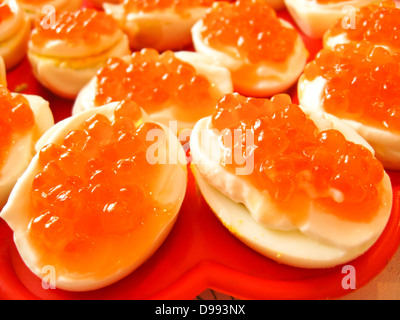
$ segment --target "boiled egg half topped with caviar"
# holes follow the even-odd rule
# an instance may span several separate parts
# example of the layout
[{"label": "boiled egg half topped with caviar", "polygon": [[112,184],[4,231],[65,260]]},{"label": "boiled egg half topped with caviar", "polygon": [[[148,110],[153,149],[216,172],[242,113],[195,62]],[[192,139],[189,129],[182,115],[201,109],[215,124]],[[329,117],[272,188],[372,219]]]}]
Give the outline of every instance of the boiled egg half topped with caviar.
[{"label": "boiled egg half topped with caviar", "polygon": [[147,48],[122,58],[112,58],[108,60],[104,67],[99,70],[96,75],[79,93],[73,107],[74,114],[87,110],[112,101],[118,101],[125,99],[130,99],[141,105],[145,112],[155,120],[169,126],[173,121],[177,130],[191,129],[199,119],[212,113],[219,98],[223,94],[233,92],[232,82],[229,70],[212,64],[212,59],[206,55],[194,52],[185,51],[173,52],[168,50],[160,54],[154,49]]},{"label": "boiled egg half topped with caviar", "polygon": [[5,204],[10,193],[14,185],[27,167],[35,153],[34,145],[41,135],[54,124],[53,116],[47,101],[38,96],[32,95],[24,95],[11,92],[4,86],[0,86],[0,110],[2,115],[0,119],[0,208]]},{"label": "boiled egg half topped with caviar", "polygon": [[230,70],[235,91],[244,95],[264,97],[285,91],[296,82],[306,63],[308,52],[305,47],[300,34],[294,29],[290,23],[279,18],[274,10],[266,2],[259,0],[241,0],[231,3],[223,1],[214,3],[203,19],[199,20],[192,28],[192,37],[195,50],[204,54],[213,59],[215,64],[222,66]]},{"label": "boiled egg half topped with caviar", "polygon": [[372,147],[353,130],[335,117],[322,112],[312,112],[293,103],[288,95],[277,95],[270,99],[247,98],[238,94],[230,94],[221,98],[214,114],[199,121],[192,132],[190,143],[192,159],[191,166],[200,190],[210,207],[225,226],[236,236],[253,249],[278,262],[301,268],[325,268],[348,262],[361,255],[373,245],[384,229],[390,215],[392,204],[392,189],[390,181],[381,164],[374,156]]},{"label": "boiled egg half topped with caviar", "polygon": [[105,63],[109,57],[119,57],[130,54],[128,39],[113,19],[101,11],[89,8],[85,8],[75,11],[62,11],[55,15],[54,19],[41,19],[37,21],[32,32],[28,48],[28,57],[31,64],[33,73],[40,83],[54,93],[65,98],[75,99],[77,94]]},{"label": "boiled egg half topped with caviar", "polygon": [[42,278],[42,266],[52,266],[55,271],[55,287],[64,290],[83,291],[101,288],[122,278],[134,270],[153,254],[165,239],[175,222],[185,194],[187,179],[186,158],[181,145],[175,135],[170,133],[168,128],[151,121],[136,104],[130,100],[106,105],[66,119],[58,123],[43,136],[37,145],[38,152],[16,185],[1,215],[13,230],[15,244],[23,260],[33,273]]},{"label": "boiled egg half topped with caviar", "polygon": [[343,28],[355,28],[358,22],[355,18],[355,13],[357,8],[365,6],[377,0],[284,0],[287,9],[298,26],[307,36],[314,38],[322,38],[325,32],[335,23],[339,20]]},{"label": "boiled egg half topped with caviar", "polygon": [[322,50],[316,55],[315,59],[308,64],[303,75],[299,78],[298,89],[300,104],[316,111],[325,111],[340,118],[355,129],[374,148],[376,155],[387,169],[400,169],[400,118],[399,97],[400,93],[398,85],[400,78],[400,53],[393,53],[381,46],[376,46],[366,41],[338,44],[334,49],[326,48]]}]

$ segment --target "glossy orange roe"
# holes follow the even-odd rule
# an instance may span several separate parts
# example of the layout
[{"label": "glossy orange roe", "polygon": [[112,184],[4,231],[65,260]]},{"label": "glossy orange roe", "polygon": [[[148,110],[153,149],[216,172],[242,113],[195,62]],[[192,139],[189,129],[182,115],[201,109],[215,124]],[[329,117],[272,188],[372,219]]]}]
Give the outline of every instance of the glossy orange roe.
[{"label": "glossy orange roe", "polygon": [[321,76],[328,80],[323,97],[323,106],[328,112],[343,118],[352,119],[377,127],[400,132],[400,80],[400,55],[391,53],[382,47],[377,47],[365,42],[351,43],[337,46],[333,52],[326,48],[318,53],[314,60],[305,69],[305,78],[310,81],[314,80],[317,76]]},{"label": "glossy orange roe", "polygon": [[74,45],[84,45],[93,46],[99,43],[102,36],[112,36],[118,29],[118,24],[113,18],[102,11],[95,10],[94,9],[87,8],[71,12],[69,11],[56,12],[55,26],[49,26],[49,19],[39,19],[35,25],[35,32],[33,32],[31,39],[34,44],[40,47],[53,40],[64,40]]},{"label": "glossy orange roe", "polygon": [[[248,59],[253,63],[258,63],[261,61],[284,62],[293,51],[298,34],[294,29],[283,27],[274,10],[262,0],[239,0],[233,3],[221,2],[216,3],[203,19],[204,28],[201,34],[206,43],[215,49],[232,54],[241,59]],[[228,47],[235,47],[234,52]]]},{"label": "glossy orange roe", "polygon": [[0,5],[0,23],[13,16],[13,13],[7,3],[2,2]]},{"label": "glossy orange roe", "polygon": [[60,263],[65,267],[78,272],[91,271],[95,268],[112,268],[115,263],[127,264],[146,247],[146,242],[152,242],[168,218],[168,212],[163,211],[152,193],[158,181],[161,168],[158,164],[151,165],[147,162],[146,151],[151,142],[146,142],[146,134],[153,129],[162,130],[156,123],[141,123],[141,112],[138,106],[130,101],[124,101],[114,111],[115,118],[112,122],[103,114],[96,114],[85,121],[76,129],[68,133],[61,144],[48,144],[41,149],[39,155],[40,171],[33,180],[31,195],[32,218],[30,225],[30,235],[40,249],[47,263],[56,265]]},{"label": "glossy orange roe", "polygon": [[[223,143],[227,147],[232,149],[232,140],[223,139],[223,135],[226,129],[235,130],[241,130],[243,142],[237,144],[236,148],[240,148],[247,157],[254,153],[254,168],[251,174],[243,177],[249,180],[257,189],[267,191],[271,197],[277,201],[278,205],[291,205],[299,194],[308,193],[321,205],[326,206],[333,213],[347,220],[362,221],[370,220],[374,215],[379,202],[379,184],[383,177],[384,172],[381,163],[373,157],[372,153],[362,146],[350,142],[337,130],[327,130],[320,132],[312,120],[302,111],[298,105],[292,103],[290,97],[284,94],[274,96],[272,99],[248,98],[235,94],[230,94],[224,96],[219,102],[215,113],[212,118],[212,124],[221,134]],[[329,193],[332,188],[338,190],[345,196],[339,204],[332,200]],[[253,134],[254,144],[250,143],[246,148],[246,130],[250,130]],[[232,158],[226,165],[229,170],[233,170],[241,166]],[[294,206],[294,212],[299,212],[302,208]]]},{"label": "glossy orange roe", "polygon": [[149,114],[162,110],[166,107],[173,106],[176,118],[183,121],[197,121],[199,117],[208,115],[212,112],[219,95],[217,91],[205,76],[198,74],[193,66],[176,58],[172,51],[167,51],[161,54],[152,49],[144,49],[133,54],[128,63],[119,58],[111,58],[97,74],[96,105],[102,105],[114,101],[119,101],[126,98],[134,100]]},{"label": "glossy orange roe", "polygon": [[344,29],[342,26],[341,22],[336,23],[331,30],[331,36],[335,36],[339,34],[345,33],[350,40],[355,41],[367,40],[373,43],[388,46],[396,49],[400,49],[400,9],[396,8],[394,1],[385,1],[378,4],[372,4],[368,6],[362,7],[358,10],[355,19],[357,27]]},{"label": "glossy orange roe", "polygon": [[172,9],[179,13],[183,13],[187,10],[194,8],[201,7],[207,7],[211,6],[214,1],[212,0],[125,0],[124,3],[125,9],[129,12],[150,12],[159,10],[163,10]]},{"label": "glossy orange roe", "polygon": [[35,123],[34,115],[26,98],[21,95],[16,95],[12,96],[11,92],[6,88],[0,85],[0,115],[1,113],[0,122],[0,168],[3,166],[10,148],[20,135],[22,135],[33,128]]}]

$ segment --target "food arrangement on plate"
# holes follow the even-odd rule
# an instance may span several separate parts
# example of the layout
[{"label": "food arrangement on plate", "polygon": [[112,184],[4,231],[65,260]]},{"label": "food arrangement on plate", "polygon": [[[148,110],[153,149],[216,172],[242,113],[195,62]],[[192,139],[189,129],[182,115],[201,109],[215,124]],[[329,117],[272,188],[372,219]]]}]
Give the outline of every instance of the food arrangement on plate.
[{"label": "food arrangement on plate", "polygon": [[[9,53],[2,53],[0,97],[1,119],[0,200],[4,206],[0,215],[9,228],[19,264],[30,271],[15,271],[19,277],[45,281],[44,266],[53,266],[58,294],[91,293],[121,286],[140,287],[141,280],[159,284],[150,296],[166,297],[161,293],[183,285],[181,279],[204,260],[216,260],[218,250],[228,251],[224,265],[238,252],[247,257],[253,271],[258,265],[308,279],[307,272],[319,272],[330,281],[337,280],[338,267],[376,255],[381,265],[365,276],[366,282],[383,268],[399,245],[396,172],[400,169],[398,84],[400,80],[397,25],[400,12],[393,1],[334,1],[330,0],[278,1],[254,0],[216,1],[207,0],[99,1],[88,3],[47,1],[10,0],[2,2],[0,32]],[[47,95],[68,101],[71,113],[61,121],[54,121],[57,106],[43,97],[12,91],[7,76],[18,71],[22,59],[26,59],[29,73]],[[209,229],[199,228],[203,221],[213,221],[219,238],[226,237],[228,243],[214,244],[215,248],[204,248],[190,261],[176,255],[185,249],[185,240],[194,248],[202,248],[204,237],[213,236]],[[24,22],[30,29],[17,51],[25,53],[17,58],[15,43],[6,39],[25,28]],[[342,22],[348,17],[343,7],[354,9],[355,28],[344,28]],[[165,282],[154,276],[158,265],[166,266]],[[38,13],[45,4],[56,9],[51,17]],[[344,294],[336,283],[329,295]],[[311,54],[309,40],[319,49],[315,56]],[[178,221],[185,217],[193,224],[182,226]],[[243,280],[254,272],[240,270]],[[241,263],[226,272],[234,275]],[[37,287],[25,289],[39,296]],[[208,278],[197,270],[198,279]],[[221,266],[217,263],[209,268],[217,270]],[[195,238],[194,229],[202,236]]]}]

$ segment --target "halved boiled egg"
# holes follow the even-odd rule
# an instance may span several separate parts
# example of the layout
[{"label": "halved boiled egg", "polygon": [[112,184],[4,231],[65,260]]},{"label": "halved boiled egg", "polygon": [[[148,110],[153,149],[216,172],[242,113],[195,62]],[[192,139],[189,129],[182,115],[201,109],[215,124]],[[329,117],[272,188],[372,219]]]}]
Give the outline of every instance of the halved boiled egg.
[{"label": "halved boiled egg", "polygon": [[366,41],[354,42],[338,45],[332,50],[328,48],[324,49],[317,54],[314,60],[309,63],[299,80],[298,87],[299,103],[304,106],[316,111],[323,110],[340,118],[353,128],[370,143],[375,150],[377,156],[388,169],[400,169],[400,93],[398,83],[400,83],[400,54],[391,52],[382,47],[378,47]]},{"label": "halved boiled egg", "polygon": [[28,55],[35,77],[47,88],[58,95],[68,98],[75,98],[82,87],[96,74],[97,70],[103,66],[109,57],[118,57],[130,54],[128,39],[118,26],[117,22],[103,12],[92,9],[83,9],[75,11],[65,11],[56,14],[54,25],[49,25],[49,21],[42,19],[37,22],[30,39],[28,51]]},{"label": "halved boiled egg", "polygon": [[13,190],[1,216],[13,230],[15,244],[23,260],[33,273],[40,277],[44,276],[42,272],[44,266],[52,266],[55,288],[74,291],[92,290],[106,286],[122,278],[134,270],[153,254],[164,241],[175,222],[185,194],[187,179],[186,157],[182,147],[176,136],[166,127],[151,121],[136,104],[130,101],[123,101],[83,112],[58,123],[43,136],[37,145],[38,152]]},{"label": "halved boiled egg", "polygon": [[0,110],[1,114],[0,123],[0,208],[5,204],[10,193],[14,185],[27,167],[35,153],[34,146],[42,134],[54,124],[53,116],[47,101],[38,96],[32,95],[24,95],[10,92],[6,87],[0,85]]},{"label": "halved boiled egg", "polygon": [[78,95],[73,108],[73,114],[99,106],[112,101],[119,101],[125,99],[131,99],[140,105],[153,119],[166,125],[171,121],[176,121],[178,130],[192,128],[199,119],[212,113],[219,98],[222,94],[231,93],[233,89],[230,73],[226,68],[213,65],[209,57],[195,52],[181,51],[177,52],[167,51],[160,53],[153,49],[143,49],[134,53],[130,56],[119,58],[114,57],[108,60],[104,67],[99,70],[97,74],[81,91]]},{"label": "halved boiled egg", "polygon": [[204,16],[206,10],[210,7],[213,2],[212,0],[194,0],[190,1],[182,0],[162,0],[158,1],[150,0],[126,0],[118,4],[106,3],[103,5],[105,12],[117,20],[124,31],[129,37],[132,50],[139,50],[143,48],[153,48],[160,51],[181,49],[191,44],[191,28],[196,21]]},{"label": "halved boiled egg", "polygon": [[250,96],[268,96],[285,91],[295,83],[302,72],[307,60],[308,54],[300,35],[288,22],[278,18],[275,11],[263,1],[255,0],[239,0],[232,3],[222,1],[214,3],[203,19],[199,20],[192,28],[192,36],[195,49],[213,59],[216,65],[224,66],[231,71],[234,90],[242,94]]},{"label": "halved boiled egg", "polygon": [[356,9],[377,1],[375,0],[284,0],[287,9],[298,26],[307,36],[314,38],[322,38],[325,32],[335,23],[339,20],[341,25],[345,28],[351,28],[354,21],[354,17]]},{"label": "halved boiled egg", "polygon": [[400,51],[400,39],[398,36],[398,30],[400,27],[400,9],[396,7],[395,1],[384,1],[377,3],[373,3],[367,6],[362,7],[355,11],[353,19],[354,25],[344,29],[342,22],[340,20],[335,24],[324,34],[323,39],[324,47],[334,48],[338,44],[346,43],[351,41],[358,42],[365,40],[377,45],[382,46],[394,52],[396,51]]},{"label": "halved boiled egg", "polygon": [[80,9],[83,1],[81,0],[17,0],[29,18],[33,20],[42,19],[48,20],[50,22],[53,16],[56,12],[67,11],[74,11]]},{"label": "halved boiled egg", "polygon": [[9,70],[16,66],[26,55],[27,49],[31,28],[30,20],[25,14],[19,3],[14,0],[2,0],[0,6],[0,54],[4,60],[5,65],[7,70]]},{"label": "halved boiled egg", "polygon": [[236,236],[253,249],[278,262],[302,268],[326,268],[347,262],[361,255],[373,245],[384,229],[391,212],[392,202],[392,190],[391,183],[381,164],[374,156],[372,147],[351,128],[335,117],[325,113],[312,111],[292,103],[289,96],[282,94],[269,99],[247,98],[238,94],[230,94],[221,98],[214,114],[199,121],[193,130],[190,141],[192,160],[191,167],[204,198],[221,222]]}]

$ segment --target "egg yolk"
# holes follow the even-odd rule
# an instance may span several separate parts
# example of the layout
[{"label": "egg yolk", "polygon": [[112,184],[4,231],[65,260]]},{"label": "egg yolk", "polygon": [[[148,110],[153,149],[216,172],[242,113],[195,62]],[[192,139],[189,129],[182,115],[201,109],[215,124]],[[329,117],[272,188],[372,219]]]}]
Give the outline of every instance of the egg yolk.
[{"label": "egg yolk", "polygon": [[151,12],[161,10],[172,9],[176,12],[180,14],[184,14],[188,10],[198,7],[209,7],[215,1],[211,0],[124,0],[124,6],[127,12]]},{"label": "egg yolk", "polygon": [[126,62],[119,58],[111,58],[97,74],[97,84],[95,102],[99,105],[127,98],[135,101],[149,114],[160,111],[167,107],[173,106],[174,118],[184,121],[196,121],[201,117],[211,114],[219,95],[214,85],[210,83],[206,77],[198,74],[193,66],[176,58],[172,51],[166,51],[161,54],[152,49],[144,49],[139,52],[135,52],[131,57],[130,61]]},{"label": "egg yolk", "polygon": [[284,27],[281,23],[274,10],[262,0],[239,0],[233,3],[223,2],[216,3],[203,19],[203,23],[204,27],[201,34],[205,42],[210,46],[220,51],[225,52],[243,60],[248,60],[252,63],[258,63],[262,61],[266,61],[279,63],[286,61],[288,56],[293,52],[298,33],[293,29]]},{"label": "egg yolk", "polygon": [[100,43],[102,37],[107,36],[112,36],[118,29],[118,24],[114,19],[103,12],[93,9],[88,8],[71,12],[69,11],[56,12],[55,24],[49,26],[49,19],[40,19],[36,22],[35,27],[36,32],[33,33],[31,39],[34,44],[40,47],[42,47],[52,41],[59,40],[67,41],[69,43],[73,45],[85,45],[94,46]]},{"label": "egg yolk", "polygon": [[2,2],[0,5],[0,23],[10,18],[14,15],[7,3]]},{"label": "egg yolk", "polygon": [[40,170],[33,180],[31,192],[31,222],[29,226],[29,233],[43,264],[65,269],[79,274],[92,272],[100,277],[130,264],[148,251],[160,231],[168,221],[171,212],[168,206],[158,202],[152,194],[161,173],[161,166],[157,164],[151,165],[147,162],[146,153],[148,146],[146,135],[151,129],[161,129],[157,124],[148,122],[141,123],[141,112],[139,107],[131,101],[124,101],[115,109],[113,121],[101,114],[96,114],[85,121],[76,129],[68,133],[61,144],[48,144],[41,149],[39,155]]},{"label": "egg yolk", "polygon": [[12,95],[8,89],[0,85],[0,115],[1,113],[0,122],[0,170],[7,159],[8,151],[19,137],[25,134],[30,130],[32,130],[35,124],[35,119],[32,111],[26,98],[21,95]]},{"label": "egg yolk", "polygon": [[351,43],[336,46],[335,50],[325,49],[318,53],[314,61],[307,65],[304,72],[306,79],[312,81],[318,76],[325,78],[327,82],[323,96],[322,104],[325,110],[339,117],[358,121],[376,127],[400,133],[400,89],[398,85],[400,78],[400,55],[391,53],[382,47],[377,47],[365,42]]},{"label": "egg yolk", "polygon": [[395,7],[395,3],[392,1],[385,1],[378,4],[372,4],[368,6],[362,7],[357,11],[356,20],[356,28],[350,28],[344,29],[339,21],[331,29],[331,36],[334,36],[345,33],[350,40],[355,41],[367,40],[373,43],[387,46],[398,49],[400,48],[400,36],[398,31],[400,27],[400,10]]},{"label": "egg yolk", "polygon": [[[238,154],[236,150],[246,158],[254,155],[254,168],[250,174],[242,176],[258,189],[267,192],[276,203],[283,208],[292,207],[291,214],[298,215],[308,210],[302,210],[302,206],[309,202],[309,197],[298,197],[309,193],[317,205],[324,207],[329,212],[343,219],[354,221],[368,221],[374,217],[379,201],[380,186],[384,173],[382,164],[374,158],[371,152],[362,146],[349,142],[338,130],[319,131],[314,122],[285,94],[276,95],[270,99],[248,98],[234,93],[222,97],[212,118],[212,126],[218,130],[225,148],[232,150],[229,154]],[[234,159],[225,159],[223,165],[232,172],[244,164]],[[234,137],[236,129],[241,134],[239,139],[224,139],[230,131],[230,137]],[[341,195],[340,199],[333,199],[330,195],[333,189]],[[253,134],[253,141],[248,143],[247,129]],[[306,217],[292,216],[291,219],[301,220]]]}]

